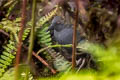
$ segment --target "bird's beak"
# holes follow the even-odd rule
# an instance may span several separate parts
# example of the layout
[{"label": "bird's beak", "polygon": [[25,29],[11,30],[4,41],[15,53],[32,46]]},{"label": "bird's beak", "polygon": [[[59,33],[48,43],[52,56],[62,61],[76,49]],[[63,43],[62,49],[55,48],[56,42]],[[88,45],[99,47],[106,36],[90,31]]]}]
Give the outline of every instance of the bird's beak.
[{"label": "bird's beak", "polygon": [[48,30],[47,31],[55,29],[54,28],[53,24],[52,23],[48,28]]}]

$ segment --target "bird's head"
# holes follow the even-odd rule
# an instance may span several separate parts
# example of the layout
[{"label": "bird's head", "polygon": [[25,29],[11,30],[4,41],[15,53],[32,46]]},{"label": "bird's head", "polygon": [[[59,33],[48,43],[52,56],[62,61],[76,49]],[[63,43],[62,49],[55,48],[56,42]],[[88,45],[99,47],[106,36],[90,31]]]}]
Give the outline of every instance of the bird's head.
[{"label": "bird's head", "polygon": [[52,21],[51,25],[49,26],[48,30],[53,30],[58,27],[59,24],[63,24],[64,22],[60,16],[55,16]]}]

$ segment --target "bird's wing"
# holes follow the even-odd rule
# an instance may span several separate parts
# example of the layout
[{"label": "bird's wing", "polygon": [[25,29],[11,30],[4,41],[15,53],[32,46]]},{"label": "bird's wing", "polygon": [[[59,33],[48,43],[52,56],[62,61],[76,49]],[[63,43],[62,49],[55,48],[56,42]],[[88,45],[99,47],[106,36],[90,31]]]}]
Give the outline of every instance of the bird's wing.
[{"label": "bird's wing", "polygon": [[71,44],[72,42],[72,37],[73,33],[72,29],[63,29],[63,30],[59,32],[55,32],[55,36],[56,40],[59,44]]}]

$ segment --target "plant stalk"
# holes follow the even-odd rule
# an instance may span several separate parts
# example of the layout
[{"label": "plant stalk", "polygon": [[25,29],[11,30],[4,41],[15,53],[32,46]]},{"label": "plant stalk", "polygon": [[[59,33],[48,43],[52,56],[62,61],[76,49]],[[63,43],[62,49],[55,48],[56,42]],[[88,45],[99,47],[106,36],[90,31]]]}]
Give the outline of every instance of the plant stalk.
[{"label": "plant stalk", "polygon": [[74,23],[73,36],[72,49],[72,69],[74,69],[76,65],[76,48],[77,40],[75,39],[77,39],[76,35],[78,23],[78,2],[79,1],[75,0],[76,6],[77,7],[75,11],[75,17],[74,21],[76,21]]},{"label": "plant stalk", "polygon": [[18,78],[18,72],[19,74],[18,69],[19,68],[18,64],[19,66],[20,56],[22,45],[22,37],[25,25],[25,19],[26,13],[25,15],[26,11],[26,8],[27,0],[22,0],[22,6],[21,13],[22,11],[21,17],[22,17],[20,30],[19,35],[18,34],[19,40],[17,46],[16,59],[15,67],[16,71],[15,80],[18,80],[19,76]]},{"label": "plant stalk", "polygon": [[32,54],[34,43],[35,29],[35,18],[36,4],[36,0],[33,0],[32,9],[32,25],[30,37],[30,41],[28,53],[27,63],[29,64],[31,60]]}]

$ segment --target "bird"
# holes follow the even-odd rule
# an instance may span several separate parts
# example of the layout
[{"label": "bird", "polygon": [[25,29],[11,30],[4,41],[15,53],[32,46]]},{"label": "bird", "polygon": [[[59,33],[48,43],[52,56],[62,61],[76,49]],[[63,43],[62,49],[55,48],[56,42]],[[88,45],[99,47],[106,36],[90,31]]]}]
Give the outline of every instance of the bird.
[{"label": "bird", "polygon": [[[63,19],[62,21],[62,18],[59,16],[55,16],[53,19],[51,24],[48,29],[49,30],[51,31],[51,34],[53,38],[58,44],[63,44],[61,45],[65,44],[63,45],[68,44],[72,44],[73,36],[73,24],[65,24]],[[76,33],[77,39],[77,43],[85,39],[85,37],[81,36],[80,32],[77,30],[77,35]]]},{"label": "bird", "polygon": [[[73,24],[65,24],[63,19],[59,16],[55,16],[52,21],[50,26],[49,26],[47,31],[50,31],[51,33],[51,35],[55,41],[59,44],[63,45],[68,44],[72,44],[73,36]],[[80,51],[80,55],[79,52],[76,53],[79,53],[75,55],[78,55],[76,56],[76,60],[77,66],[79,66],[83,64],[82,68],[83,67],[90,65],[88,64],[93,64],[91,65],[95,64],[93,62],[95,61],[91,60],[89,62],[89,59],[91,59],[91,55],[90,54],[83,51],[83,52]],[[87,39],[83,36],[81,34],[78,29],[76,35],[77,39],[77,43],[79,44],[83,44],[86,43]],[[71,61],[72,59],[72,48],[63,48],[69,53],[64,52],[66,53],[62,53],[62,54],[67,60]],[[77,52],[78,51],[80,50],[77,50]]]},{"label": "bird", "polygon": [[[53,40],[54,41],[58,43],[59,44],[63,45],[72,44],[73,36],[73,24],[65,24],[63,19],[61,19],[63,18],[59,16],[55,16],[52,21],[50,26],[49,26],[47,31],[50,31],[51,32],[51,36]],[[72,52],[72,47],[67,48],[69,47],[63,47],[62,50],[63,51],[62,55],[64,56],[69,60],[71,60]],[[77,39],[77,43],[83,42],[85,39],[85,38],[83,35],[82,37],[79,31],[80,30],[77,30],[77,35],[76,33]],[[60,51],[58,49],[55,50]]]}]

